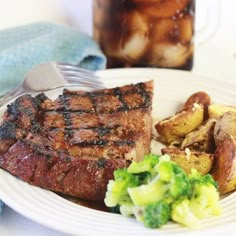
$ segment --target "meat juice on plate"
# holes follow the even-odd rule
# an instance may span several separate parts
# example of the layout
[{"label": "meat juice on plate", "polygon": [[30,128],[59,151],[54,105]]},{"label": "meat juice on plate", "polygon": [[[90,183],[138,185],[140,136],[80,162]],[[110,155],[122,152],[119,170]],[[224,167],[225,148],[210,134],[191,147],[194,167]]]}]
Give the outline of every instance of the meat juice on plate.
[{"label": "meat juice on plate", "polygon": [[122,67],[152,67],[175,68],[191,70],[193,63],[193,46],[194,24],[195,0],[94,0],[93,9],[94,29],[93,33],[94,39],[98,42],[108,59],[107,68]]}]

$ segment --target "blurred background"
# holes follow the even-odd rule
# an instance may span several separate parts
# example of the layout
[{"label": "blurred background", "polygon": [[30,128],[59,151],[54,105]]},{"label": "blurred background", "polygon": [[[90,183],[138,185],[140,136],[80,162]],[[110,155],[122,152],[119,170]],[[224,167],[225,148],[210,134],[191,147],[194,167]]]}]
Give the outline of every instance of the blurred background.
[{"label": "blurred background", "polygon": [[[6,28],[38,21],[47,21],[71,25],[92,36],[92,0],[33,0],[7,0],[9,1],[0,0],[0,30]],[[215,35],[208,40],[203,44],[196,46],[195,57],[195,63],[193,71],[199,74],[210,77],[218,78],[223,76],[228,77],[236,76],[236,13],[235,15],[236,4],[236,0],[221,0],[221,15],[214,20],[219,22],[219,26]],[[215,0],[209,0],[211,5],[206,5],[207,0],[196,0],[197,4],[197,13],[196,29],[200,28],[207,17],[209,17],[206,12],[209,7],[214,6]]]}]

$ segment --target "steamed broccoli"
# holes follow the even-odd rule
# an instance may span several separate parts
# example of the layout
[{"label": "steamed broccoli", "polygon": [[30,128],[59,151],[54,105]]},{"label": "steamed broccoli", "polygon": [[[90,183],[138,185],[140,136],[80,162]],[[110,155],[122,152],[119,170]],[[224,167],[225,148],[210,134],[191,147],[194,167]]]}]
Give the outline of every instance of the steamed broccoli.
[{"label": "steamed broccoli", "polygon": [[145,207],[143,211],[143,223],[146,227],[153,228],[159,228],[167,223],[170,219],[171,213],[171,209],[169,204],[163,200],[161,200],[154,203],[150,204]]},{"label": "steamed broccoli", "polygon": [[135,205],[140,206],[144,206],[151,203],[155,203],[155,202],[163,199],[164,198],[165,198],[168,189],[165,183],[158,178],[155,179],[150,182],[151,183],[141,185],[137,187],[129,188],[128,187],[128,192],[131,199],[134,204]]},{"label": "steamed broccoli", "polygon": [[129,187],[134,187],[139,185],[139,180],[138,176],[133,175],[129,173],[128,173],[126,168],[122,169],[117,169],[114,173],[114,180],[110,180],[108,184],[107,189],[106,195],[104,201],[107,207],[114,207],[119,204],[120,205],[125,204],[123,203],[128,203],[131,201],[127,191],[128,186]]},{"label": "steamed broccoli", "polygon": [[168,157],[164,156],[163,157],[165,158],[161,158],[161,160],[159,164],[155,166],[159,175],[160,179],[164,181],[168,188],[168,192],[166,197],[170,198],[170,201],[173,201],[178,198],[184,195],[185,196],[189,196],[191,193],[191,187],[190,182],[187,175],[182,168],[181,168],[175,163],[171,161]]},{"label": "steamed broccoli", "polygon": [[197,184],[196,184],[193,189],[193,195],[190,201],[190,207],[195,215],[199,218],[204,218],[209,216],[216,215],[214,216],[220,215],[221,212],[219,204],[219,194],[217,190],[213,185]]},{"label": "steamed broccoli", "polygon": [[146,155],[143,161],[137,162],[133,161],[129,166],[128,168],[128,172],[133,174],[137,174],[141,173],[146,172],[152,173],[153,171],[154,166],[159,162],[159,156],[152,154],[148,154],[150,155]]},{"label": "steamed broccoli", "polygon": [[191,172],[192,173],[188,175],[190,176],[188,176],[190,181],[192,185],[194,185],[198,183],[209,185],[213,185],[216,189],[218,188],[218,184],[217,183],[210,174],[207,174],[202,176],[196,169],[192,169]]},{"label": "steamed broccoli", "polygon": [[174,163],[169,161],[169,159],[164,155],[154,167],[156,175],[154,179],[152,179],[149,183],[140,185],[140,186],[132,188],[128,188],[128,192],[134,204],[140,206],[149,204],[164,199],[169,202],[169,203],[182,196],[182,195],[187,196],[191,194],[191,187],[189,182],[188,177],[182,169]]},{"label": "steamed broccoli", "polygon": [[171,218],[172,220],[181,224],[187,226],[191,228],[198,228],[200,223],[199,224],[199,219],[195,216],[190,207],[190,200],[187,198],[181,198],[173,203],[171,209]]},{"label": "steamed broccoli", "polygon": [[219,194],[217,188],[217,184],[214,180],[212,176],[209,174],[202,176],[195,170],[193,170],[189,177],[193,187],[192,191],[192,195],[190,203],[190,207],[195,215],[199,218],[204,218],[213,215],[220,215],[221,212],[219,204]]},{"label": "steamed broccoli", "polygon": [[219,203],[219,193],[217,189],[217,184],[214,180],[210,174],[205,175],[201,177],[201,174],[195,170],[192,170],[191,175],[190,173],[189,178],[192,188],[192,194],[190,198],[185,198],[180,201],[175,202],[172,206],[172,220],[185,225],[189,227],[195,227],[199,226],[199,219],[205,218],[209,216],[215,216],[220,215],[221,209]]},{"label": "steamed broccoli", "polygon": [[219,194],[217,190],[217,184],[214,180],[211,175],[202,176],[194,169],[189,176],[175,163],[171,161],[169,155],[158,156],[153,154],[149,154],[140,162],[134,162],[126,169],[119,169],[114,172],[114,180],[110,180],[108,184],[105,200],[105,205],[119,210],[122,215],[131,217],[133,216],[147,227],[152,228],[158,228],[165,224],[170,220],[172,220],[190,227],[197,227],[199,224],[199,219],[212,215],[216,215],[220,214],[219,198]]},{"label": "steamed broccoli", "polygon": [[162,200],[149,204],[145,206],[125,205],[121,206],[120,209],[121,214],[128,217],[133,216],[140,222],[142,222],[146,227],[153,228],[160,228],[161,226],[166,224],[170,219],[171,214],[171,210],[170,206],[166,201]]}]

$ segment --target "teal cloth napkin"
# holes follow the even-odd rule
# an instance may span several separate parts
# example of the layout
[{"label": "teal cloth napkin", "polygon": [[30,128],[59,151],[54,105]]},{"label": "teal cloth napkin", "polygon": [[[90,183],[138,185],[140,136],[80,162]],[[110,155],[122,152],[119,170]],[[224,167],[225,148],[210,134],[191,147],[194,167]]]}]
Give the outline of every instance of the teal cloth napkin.
[{"label": "teal cloth napkin", "polygon": [[29,70],[35,65],[43,62],[54,61],[65,62],[79,65],[82,67],[93,70],[101,69],[105,69],[106,59],[104,55],[103,55],[98,46],[88,35],[84,34],[73,28],[68,26],[40,22],[8,29],[0,31],[0,96],[20,84],[28,70]]},{"label": "teal cloth napkin", "polygon": [[[65,62],[78,65],[84,68],[93,70],[104,69],[106,64],[106,59],[96,43],[87,35],[82,33],[75,29],[68,26],[60,25],[44,22],[40,22],[8,29],[0,31],[0,96],[19,85],[24,78],[24,75],[35,65],[40,63],[52,61]],[[1,215],[3,203],[0,200],[0,213]]]}]

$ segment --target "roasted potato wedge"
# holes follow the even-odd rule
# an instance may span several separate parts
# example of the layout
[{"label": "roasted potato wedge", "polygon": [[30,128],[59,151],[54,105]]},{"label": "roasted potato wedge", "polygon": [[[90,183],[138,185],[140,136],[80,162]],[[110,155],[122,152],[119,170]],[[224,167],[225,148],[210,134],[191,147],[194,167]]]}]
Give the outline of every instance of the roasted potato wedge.
[{"label": "roasted potato wedge", "polygon": [[236,112],[236,108],[235,106],[231,106],[216,104],[211,104],[208,108],[208,112],[209,118],[213,118],[217,119],[221,117],[224,113],[231,111],[232,112]]},{"label": "roasted potato wedge", "polygon": [[211,98],[207,93],[203,91],[199,91],[191,95],[186,101],[183,107],[183,110],[186,110],[194,106],[194,104],[202,104],[204,108],[204,119],[206,120],[208,117],[208,107],[211,103]]},{"label": "roasted potato wedge", "polygon": [[181,149],[184,150],[185,148],[189,148],[191,150],[196,150],[209,153],[214,151],[215,147],[214,142],[214,128],[216,121],[215,119],[208,119],[205,123],[201,125],[198,129],[187,134],[181,145]]},{"label": "roasted potato wedge", "polygon": [[231,138],[227,138],[223,140],[217,145],[217,148],[214,154],[214,163],[212,168],[211,173],[213,177],[218,183],[218,185],[220,193],[224,194],[232,191],[236,189],[236,155],[235,157],[236,152],[236,148],[235,141]]},{"label": "roasted potato wedge", "polygon": [[220,143],[222,141],[226,138],[231,138],[231,137],[236,140],[236,112],[229,111],[229,112],[224,113],[217,121],[215,125],[214,132],[214,137],[216,144]]},{"label": "roasted potato wedge", "polygon": [[194,103],[201,104],[205,107],[208,107],[211,103],[211,99],[209,95],[206,92],[200,91],[198,92],[197,92],[191,95],[186,101],[183,107],[183,110],[185,110],[189,108],[193,107]]},{"label": "roasted potato wedge", "polygon": [[192,131],[197,129],[202,123],[204,118],[204,109],[202,105],[195,104],[190,108],[177,113],[174,115],[161,121],[154,125],[157,132],[160,136],[160,140],[166,144],[168,145],[172,143],[183,139],[186,135]]},{"label": "roasted potato wedge", "polygon": [[168,154],[170,157],[172,161],[176,162],[179,166],[183,168],[183,169],[187,174],[191,174],[191,169],[195,168],[200,173],[203,175],[209,173],[212,167],[213,163],[213,154],[209,154],[204,152],[192,151],[188,149],[184,150],[181,150],[177,148],[163,148],[162,150],[162,154]]}]

